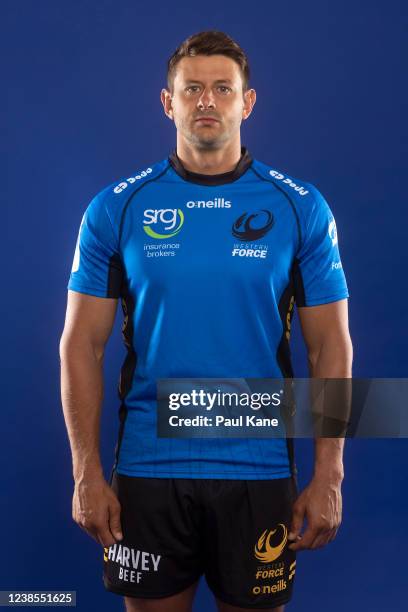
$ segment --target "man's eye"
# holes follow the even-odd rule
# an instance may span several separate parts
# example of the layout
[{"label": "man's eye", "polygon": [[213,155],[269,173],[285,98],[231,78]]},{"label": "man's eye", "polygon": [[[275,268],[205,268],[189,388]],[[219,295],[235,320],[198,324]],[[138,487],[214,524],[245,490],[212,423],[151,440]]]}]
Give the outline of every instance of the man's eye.
[{"label": "man's eye", "polygon": [[198,91],[199,90],[199,86],[187,86],[185,90],[189,93],[194,93]]},{"label": "man's eye", "polygon": [[231,88],[227,86],[219,86],[218,88],[221,92],[222,93],[227,93],[231,91]]}]

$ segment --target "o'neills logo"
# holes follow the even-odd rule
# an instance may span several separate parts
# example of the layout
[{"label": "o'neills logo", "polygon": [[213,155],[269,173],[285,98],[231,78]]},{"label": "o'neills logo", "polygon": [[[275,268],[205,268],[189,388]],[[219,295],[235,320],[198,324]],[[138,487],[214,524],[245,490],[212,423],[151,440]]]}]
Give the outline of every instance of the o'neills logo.
[{"label": "o'neills logo", "polygon": [[[270,211],[263,209],[259,212],[250,214],[246,212],[241,215],[234,223],[232,227],[232,235],[242,241],[252,241],[260,239],[268,233],[274,224],[274,217]],[[256,218],[257,222],[253,223]]]},{"label": "o'neills logo", "polygon": [[[280,523],[276,529],[272,530],[265,530],[260,537],[255,545],[254,552],[255,550],[255,557],[260,561],[264,563],[269,563],[275,561],[282,553],[287,541],[287,529],[284,524]],[[282,535],[280,541],[274,543],[274,545],[271,544],[271,538],[275,535],[279,528],[281,528]]]},{"label": "o'neills logo", "polygon": [[230,200],[226,200],[223,198],[215,198],[214,200],[202,201],[189,201],[185,203],[188,208],[230,208],[232,204]]}]

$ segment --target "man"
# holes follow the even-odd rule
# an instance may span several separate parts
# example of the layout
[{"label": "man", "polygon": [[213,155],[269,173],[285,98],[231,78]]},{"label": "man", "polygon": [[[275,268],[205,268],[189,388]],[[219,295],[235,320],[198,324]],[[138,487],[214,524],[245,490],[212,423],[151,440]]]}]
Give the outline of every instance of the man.
[{"label": "man", "polygon": [[[292,376],[288,345],[294,302],[298,309],[313,378],[350,378],[352,353],[347,320],[347,288],[340,260],[334,217],[318,189],[256,160],[241,146],[240,125],[252,112],[257,94],[248,84],[249,66],[243,50],[226,34],[212,30],[194,35],[181,44],[168,62],[168,88],[160,92],[164,112],[177,126],[177,150],[168,158],[104,189],[89,205],[82,220],[69,285],[67,316],[61,343],[62,401],[72,450],[74,480],[73,519],[104,547],[104,582],[107,589],[124,596],[127,611],[184,612],[190,611],[198,579],[204,573],[221,612],[245,609],[282,610],[291,597],[298,550],[322,547],[334,538],[341,520],[342,440],[316,439],[314,477],[298,497],[291,439],[171,439],[156,437],[157,380],[164,378],[275,378]],[[120,430],[110,484],[105,481],[99,455],[98,431],[103,388],[102,371],[104,348],[112,328],[119,297],[124,311],[123,337],[128,352],[120,375]],[[304,517],[308,526],[301,534]]]}]

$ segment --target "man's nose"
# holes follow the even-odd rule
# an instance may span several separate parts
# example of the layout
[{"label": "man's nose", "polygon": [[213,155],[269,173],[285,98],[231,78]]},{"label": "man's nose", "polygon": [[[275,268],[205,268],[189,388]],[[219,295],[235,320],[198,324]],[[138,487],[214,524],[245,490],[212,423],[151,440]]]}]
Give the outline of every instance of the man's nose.
[{"label": "man's nose", "polygon": [[197,103],[198,108],[202,109],[209,108],[215,108],[215,99],[213,93],[210,89],[204,89]]}]

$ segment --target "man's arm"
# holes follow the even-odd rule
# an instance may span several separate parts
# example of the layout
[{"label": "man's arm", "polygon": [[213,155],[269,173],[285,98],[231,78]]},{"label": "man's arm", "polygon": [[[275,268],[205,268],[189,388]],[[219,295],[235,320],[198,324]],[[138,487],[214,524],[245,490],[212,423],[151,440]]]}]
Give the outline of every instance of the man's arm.
[{"label": "man's arm", "polygon": [[61,375],[61,400],[71,448],[73,465],[73,475],[75,484],[72,510],[74,519],[87,533],[104,546],[109,546],[122,538],[120,523],[120,505],[114,493],[104,478],[99,451],[99,439],[100,419],[103,394],[103,364],[104,348],[112,330],[117,306],[117,299],[96,297],[69,290],[65,324],[60,343]]},{"label": "man's arm", "polygon": [[[334,538],[341,521],[342,500],[341,495],[341,485],[343,478],[343,456],[344,438],[316,438],[315,443],[315,458],[314,475],[311,482],[299,496],[294,506],[292,526],[289,539],[296,542],[290,545],[291,550],[299,550],[307,548],[317,548],[325,545]],[[348,304],[346,299],[331,303],[312,307],[298,308],[302,331],[308,353],[310,376],[317,378],[352,378],[352,346],[348,328]],[[307,528],[300,538],[300,533],[305,515],[307,519]]]}]

